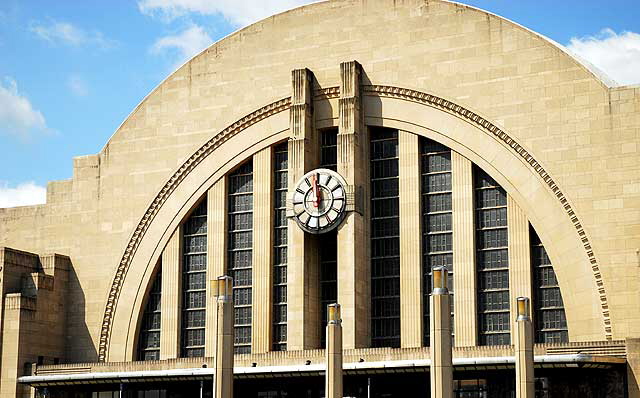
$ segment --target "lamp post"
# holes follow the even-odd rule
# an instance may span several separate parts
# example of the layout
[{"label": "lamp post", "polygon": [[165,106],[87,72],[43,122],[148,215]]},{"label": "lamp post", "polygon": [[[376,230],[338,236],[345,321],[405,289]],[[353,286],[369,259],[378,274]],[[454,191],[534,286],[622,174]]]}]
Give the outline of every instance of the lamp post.
[{"label": "lamp post", "polygon": [[430,338],[431,360],[430,374],[431,386],[431,398],[453,398],[453,377],[452,354],[451,321],[450,295],[447,287],[448,273],[446,267],[436,267],[432,270],[433,280],[433,287],[430,299]]},{"label": "lamp post", "polygon": [[325,387],[325,398],[343,398],[343,370],[342,327],[341,313],[339,304],[330,304],[328,307],[328,323],[326,329],[326,364]]},{"label": "lamp post", "polygon": [[533,335],[532,324],[529,312],[529,298],[525,297],[517,297],[516,337],[515,346],[516,368],[516,398],[535,398],[535,393],[534,363],[533,352]]},{"label": "lamp post", "polygon": [[216,308],[217,321],[216,325],[214,371],[214,398],[233,398],[234,335],[233,319],[234,309],[232,293],[233,279],[228,276],[221,276],[212,281],[212,286],[211,293],[217,297]]}]

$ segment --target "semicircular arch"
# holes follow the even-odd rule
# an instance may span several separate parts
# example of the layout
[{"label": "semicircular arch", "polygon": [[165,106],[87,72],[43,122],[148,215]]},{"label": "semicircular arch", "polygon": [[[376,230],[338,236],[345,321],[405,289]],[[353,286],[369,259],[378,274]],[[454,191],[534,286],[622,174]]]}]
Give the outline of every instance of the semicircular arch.
[{"label": "semicircular arch", "polygon": [[[554,264],[558,264],[557,272],[571,329],[579,328],[582,338],[611,339],[612,331],[604,283],[586,233],[569,201],[553,179],[532,154],[499,127],[477,113],[442,97],[415,90],[390,86],[373,85],[362,87],[366,124],[398,128],[436,140],[460,153],[492,175],[512,196],[525,212],[544,243]],[[142,307],[144,287],[149,283],[153,266],[172,232],[209,187],[243,159],[287,136],[290,99],[285,98],[248,115],[214,136],[189,158],[167,182],[148,208],[131,238],[114,277],[104,315],[100,339],[99,360],[131,360],[133,356],[137,316]],[[239,140],[248,140],[252,145],[238,145]],[[583,280],[574,284],[576,274]],[[113,330],[127,331],[115,336]],[[324,90],[335,94],[336,90]]]}]

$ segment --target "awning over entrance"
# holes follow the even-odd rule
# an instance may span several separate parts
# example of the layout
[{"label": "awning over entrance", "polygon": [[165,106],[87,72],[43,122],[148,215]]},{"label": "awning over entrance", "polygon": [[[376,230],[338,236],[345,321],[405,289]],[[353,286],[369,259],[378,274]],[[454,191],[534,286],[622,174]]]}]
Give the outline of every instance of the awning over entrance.
[{"label": "awning over entrance", "polygon": [[[210,380],[215,370],[206,367],[181,369],[75,373],[25,376],[19,378],[19,382],[36,387],[128,383]],[[536,368],[607,368],[627,363],[624,358],[608,356],[598,356],[586,354],[566,354],[562,355],[543,355],[534,357]],[[369,362],[364,361],[345,363],[343,367],[346,375],[427,372],[431,364],[431,359],[412,359]],[[318,376],[324,374],[325,365],[321,364],[274,366],[235,367],[234,372],[236,379]],[[498,357],[453,358],[453,363],[456,371],[465,371],[509,369],[514,367],[515,358],[510,356]]]}]

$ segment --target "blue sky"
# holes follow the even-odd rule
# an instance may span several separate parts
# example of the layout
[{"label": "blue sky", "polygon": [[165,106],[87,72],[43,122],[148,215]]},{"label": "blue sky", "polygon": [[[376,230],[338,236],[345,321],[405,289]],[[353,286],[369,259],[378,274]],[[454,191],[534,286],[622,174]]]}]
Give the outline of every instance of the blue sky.
[{"label": "blue sky", "polygon": [[[0,0],[0,154],[0,208],[42,202],[47,181],[71,178],[73,156],[97,153],[136,105],[175,68],[208,45],[247,24],[279,11],[310,2],[302,0],[112,0],[107,2],[64,0]],[[607,2],[592,0],[469,0],[463,2],[501,15],[565,45],[602,69],[620,84],[640,84],[640,2],[636,0],[611,0]]]}]

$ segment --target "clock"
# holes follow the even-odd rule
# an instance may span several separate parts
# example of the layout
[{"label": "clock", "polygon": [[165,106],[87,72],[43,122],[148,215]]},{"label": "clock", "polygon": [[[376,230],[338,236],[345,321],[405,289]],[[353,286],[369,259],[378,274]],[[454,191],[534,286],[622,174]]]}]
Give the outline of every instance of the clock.
[{"label": "clock", "polygon": [[313,234],[321,234],[332,230],[339,226],[345,217],[347,202],[346,183],[340,175],[332,170],[319,168],[307,173],[297,183],[293,192],[291,206],[293,212],[292,216],[303,230]]}]

